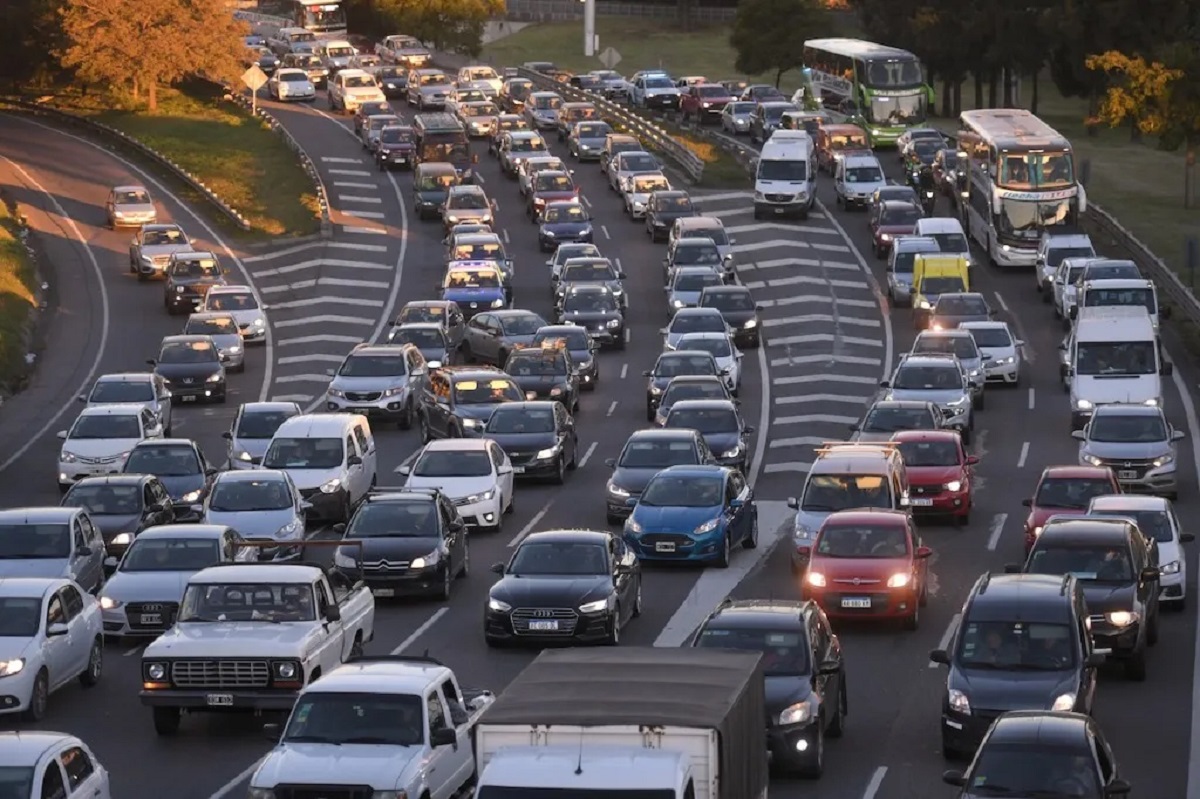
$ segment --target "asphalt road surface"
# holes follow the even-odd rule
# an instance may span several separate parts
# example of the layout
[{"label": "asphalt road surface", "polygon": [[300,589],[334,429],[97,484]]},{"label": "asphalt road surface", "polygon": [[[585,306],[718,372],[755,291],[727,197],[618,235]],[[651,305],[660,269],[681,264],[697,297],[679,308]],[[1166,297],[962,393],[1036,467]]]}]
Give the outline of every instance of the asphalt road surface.
[{"label": "asphalt road surface", "polygon": [[[757,430],[754,467],[764,546],[737,554],[729,571],[653,567],[646,571],[646,613],[625,634],[629,645],[679,645],[723,596],[791,598],[798,593],[787,566],[790,519],[782,500],[799,492],[813,445],[843,437],[874,394],[874,384],[912,340],[909,310],[890,311],[880,297],[881,265],[872,257],[863,213],[833,211],[832,187],[827,179],[819,188],[825,207],[806,223],[754,223],[749,192],[696,193],[703,211],[721,216],[736,238],[741,278],[765,305],[767,346],[747,353],[741,405]],[[1018,390],[994,389],[977,421],[975,450],[982,458],[974,518],[968,528],[924,526],[925,542],[934,548],[933,593],[919,632],[857,626],[840,629],[848,664],[850,714],[846,736],[829,747],[825,776],[818,782],[775,780],[772,798],[946,797],[938,732],[943,672],[929,667],[927,655],[946,635],[968,587],[983,569],[997,570],[1020,557],[1021,505],[1044,465],[1075,462],[1066,401],[1057,381],[1056,347],[1062,334],[1026,274],[1004,275],[982,267],[976,282],[1027,343],[1024,381]],[[242,261],[272,309],[272,379],[264,387],[267,364],[251,360],[246,375],[235,376],[229,406],[186,409],[179,433],[195,438],[214,462],[223,462],[222,433],[238,401],[291,395],[304,404],[319,402],[326,374],[354,342],[373,337],[403,301],[430,297],[443,265],[440,224],[417,222],[405,207],[410,176],[378,174],[348,131],[349,121],[328,116],[323,97],[313,107],[268,105],[311,154],[330,188],[337,227],[332,241],[251,254]],[[0,179],[25,205],[60,284],[58,319],[34,391],[5,405],[0,418],[0,454],[18,453],[0,480],[2,504],[56,503],[53,432],[66,426],[78,408],[70,402],[88,373],[140,368],[161,337],[179,328],[158,306],[157,286],[126,279],[126,236],[102,229],[104,192],[114,183],[142,180],[129,167],[80,141],[0,116],[0,165]],[[491,576],[486,570],[532,529],[603,525],[604,459],[616,455],[629,433],[644,426],[642,373],[658,355],[665,313],[660,265],[664,249],[627,220],[594,164],[582,164],[575,173],[595,217],[596,244],[627,271],[632,304],[629,349],[602,356],[599,390],[584,396],[579,422],[582,463],[564,487],[522,486],[502,532],[472,538],[474,571],[447,604],[379,601],[372,653],[429,651],[457,670],[462,683],[501,691],[534,653],[486,649],[479,620]],[[113,774],[115,795],[136,799],[244,796],[250,769],[270,745],[259,734],[261,719],[192,717],[176,739],[158,739],[137,699],[139,648],[109,647],[103,685],[87,695],[72,685],[53,697],[45,728],[67,730],[86,739]],[[1164,615],[1162,639],[1150,658],[1150,681],[1139,685],[1105,674],[1096,711],[1134,788],[1160,796],[1184,796],[1196,619],[1191,607],[1184,615]],[[482,145],[477,145],[484,188],[499,203],[498,222],[516,262],[516,305],[550,314],[547,271],[515,185],[503,177]],[[379,430],[380,485],[402,482],[393,472],[417,447],[416,433]],[[1165,403],[1175,425],[1195,436],[1195,415],[1184,393],[1197,381],[1193,367],[1180,361]],[[1196,510],[1194,440],[1182,442],[1180,518]],[[157,191],[161,207],[196,235],[206,235],[189,212]]]}]

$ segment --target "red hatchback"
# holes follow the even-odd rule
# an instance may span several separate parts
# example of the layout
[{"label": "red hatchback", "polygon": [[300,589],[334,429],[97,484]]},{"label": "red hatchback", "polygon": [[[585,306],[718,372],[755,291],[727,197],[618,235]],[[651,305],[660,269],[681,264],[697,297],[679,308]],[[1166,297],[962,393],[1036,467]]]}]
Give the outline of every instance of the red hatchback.
[{"label": "red hatchback", "polygon": [[973,466],[979,463],[979,458],[964,451],[960,434],[954,430],[909,430],[895,433],[890,440],[897,443],[904,460],[910,489],[910,504],[914,513],[950,515],[958,525],[968,525],[973,502]]},{"label": "red hatchback", "polygon": [[920,607],[926,605],[928,562],[932,550],[922,545],[910,516],[903,511],[883,510],[850,510],[833,513],[825,520],[812,546],[809,567],[803,578],[803,598],[816,601],[831,618],[901,619],[907,629],[916,630],[919,624]]},{"label": "red hatchback", "polygon": [[1024,506],[1030,508],[1024,527],[1024,551],[1027,556],[1048,518],[1057,515],[1085,515],[1092,499],[1098,496],[1123,493],[1114,473],[1108,467],[1086,466],[1055,466],[1044,469],[1032,498],[1023,501]]},{"label": "red hatchback", "polygon": [[877,258],[885,258],[897,237],[914,235],[917,223],[923,216],[922,210],[917,206],[901,200],[888,200],[876,204],[871,210],[869,225],[872,234],[874,251]]}]

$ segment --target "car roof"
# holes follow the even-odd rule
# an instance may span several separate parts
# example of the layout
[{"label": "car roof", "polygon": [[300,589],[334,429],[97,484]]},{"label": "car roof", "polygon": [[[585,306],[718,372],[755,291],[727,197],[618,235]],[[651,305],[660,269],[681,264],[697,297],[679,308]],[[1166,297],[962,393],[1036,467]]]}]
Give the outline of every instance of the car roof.
[{"label": "car roof", "polygon": [[1130,416],[1163,417],[1165,412],[1158,406],[1148,406],[1143,404],[1123,403],[1105,403],[1096,406],[1093,411],[1093,420],[1098,416],[1112,415],[1117,416]]},{"label": "car roof", "polygon": [[960,329],[937,330],[927,329],[918,333],[916,339],[927,338],[970,338],[974,340],[970,335],[969,331]]},{"label": "car roof", "polygon": [[[231,528],[224,525],[197,523],[155,525],[138,534],[138,539],[147,538],[179,539],[198,538],[218,538]],[[244,474],[253,474],[254,470],[246,470]]]},{"label": "car roof", "polygon": [[711,316],[713,315],[720,316],[721,312],[717,309],[709,307],[691,307],[679,309],[674,315],[672,320],[689,316]]},{"label": "car roof", "polygon": [[429,685],[441,683],[453,675],[448,667],[434,662],[406,661],[399,659],[391,662],[366,659],[362,661],[352,661],[339,665],[320,679],[319,683],[312,683],[305,693],[363,693],[422,696]]},{"label": "car roof", "polygon": [[150,224],[145,224],[141,226],[141,232],[158,231],[166,231],[177,230],[182,232],[182,226],[176,223],[154,223]]},{"label": "car roof", "polygon": [[177,447],[195,450],[198,448],[196,444],[192,439],[177,438],[171,438],[146,439],[139,442],[135,445],[135,449],[154,446]]},{"label": "car roof", "polygon": [[30,524],[44,524],[67,523],[82,511],[78,508],[70,507],[47,506],[45,507],[20,507],[0,510],[0,523],[11,525]]},{"label": "car roof", "polygon": [[443,366],[440,371],[455,381],[465,379],[493,379],[510,377],[503,370],[496,367],[476,365]]},{"label": "car roof", "polygon": [[284,401],[266,401],[262,402],[247,402],[242,405],[242,409],[243,413],[258,412],[273,412],[291,410],[298,408],[298,404],[294,402]]},{"label": "car roof", "polygon": [[591,530],[582,529],[556,529],[534,532],[525,537],[522,543],[533,541],[545,542],[590,543],[601,545],[606,545],[613,537],[612,532]]},{"label": "car roof", "polygon": [[320,567],[298,564],[269,563],[259,564],[212,565],[191,576],[190,582],[194,584],[240,584],[265,582],[291,584],[309,584],[322,571]]},{"label": "car roof", "polygon": [[958,329],[968,331],[975,329],[985,330],[988,329],[1006,329],[1011,333],[1011,329],[1007,322],[994,320],[976,320],[961,323]]},{"label": "car roof", "polygon": [[0,579],[0,597],[25,598],[44,597],[47,593],[56,589],[66,582],[65,578],[57,577],[6,577]]},{"label": "car roof", "polygon": [[249,293],[253,293],[253,289],[249,286],[244,284],[231,284],[227,285],[214,286],[207,292],[211,295],[216,294]]},{"label": "car roof", "polygon": [[79,741],[75,737],[65,733],[46,731],[23,730],[0,732],[0,766],[9,767],[27,767],[32,769],[40,758],[50,750],[64,744]]},{"label": "car roof", "polygon": [[1067,576],[1032,574],[986,574],[980,578],[967,602],[962,623],[991,621],[1063,623],[1070,619],[1072,600],[1067,587],[1074,584],[1074,578]]},{"label": "car roof", "polygon": [[463,438],[441,439],[432,441],[425,445],[423,452],[433,451],[466,452],[475,452],[488,451],[490,439]]},{"label": "car roof", "polygon": [[325,414],[304,414],[292,417],[284,421],[275,433],[276,437],[341,437],[347,426],[355,418],[352,414],[336,413]]},{"label": "car roof", "polygon": [[79,415],[80,417],[89,416],[111,416],[132,415],[141,413],[144,407],[141,403],[134,403],[110,403],[94,405],[90,405],[84,408]]},{"label": "car roof", "polygon": [[1089,717],[1082,714],[1039,710],[1007,711],[991,727],[984,746],[992,743],[1055,748],[1077,749],[1082,753],[1088,746]]},{"label": "car roof", "polygon": [[136,486],[151,479],[155,479],[153,475],[130,473],[113,473],[109,474],[85,477],[77,481],[72,487],[80,485],[115,485],[119,486],[124,485]]},{"label": "car roof", "polygon": [[949,353],[910,353],[905,355],[896,368],[899,369],[909,366],[937,367],[961,369],[957,357]]},{"label": "car roof", "polygon": [[155,374],[148,372],[129,372],[127,373],[117,373],[103,374],[96,379],[96,383],[105,382],[152,382]]},{"label": "car roof", "polygon": [[187,321],[210,321],[216,319],[233,319],[233,313],[226,311],[198,311],[190,314]]},{"label": "car roof", "polygon": [[658,474],[670,473],[671,475],[716,478],[724,478],[734,470],[727,467],[714,464],[681,464],[671,466],[661,470]]},{"label": "car roof", "polygon": [[958,443],[962,437],[957,431],[946,429],[936,430],[912,430],[898,431],[892,435],[890,440],[896,442],[927,442],[942,441]]},{"label": "car roof", "polygon": [[810,600],[762,599],[747,599],[743,600],[727,600],[718,607],[703,624],[703,628],[721,629],[736,628],[761,629],[777,629],[786,626],[791,629],[802,630],[806,628],[805,615],[815,611],[816,605]]},{"label": "car roof", "polygon": [[736,412],[738,411],[738,406],[734,401],[725,399],[688,399],[678,401],[672,404],[670,411],[674,412],[677,410],[726,410]]},{"label": "car roof", "polygon": [[[342,69],[338,71],[341,76],[350,77],[369,77],[370,73],[360,69]],[[341,44],[340,42],[325,42],[326,46],[337,46]],[[442,70],[435,70],[440,72]]]},{"label": "car roof", "polygon": [[886,199],[878,205],[884,210],[908,210],[914,208],[914,204],[905,200],[893,199]]},{"label": "car roof", "polygon": [[285,471],[274,469],[263,469],[232,469],[218,472],[215,480],[224,483],[232,482],[237,483],[255,482],[261,479],[284,483],[288,479]]},{"label": "car roof", "polygon": [[909,520],[907,511],[887,509],[856,509],[852,510],[837,511],[827,516],[821,528],[843,525],[866,525],[870,524],[883,525],[906,526]]},{"label": "car roof", "polygon": [[1098,466],[1072,465],[1047,466],[1043,471],[1040,480],[1047,479],[1093,478],[1111,479],[1111,471],[1108,467]]},{"label": "car roof", "polygon": [[1047,520],[1035,546],[1039,546],[1048,541],[1054,541],[1064,543],[1125,543],[1136,528],[1132,523],[1119,517],[1071,517]]},{"label": "car roof", "polygon": [[1094,497],[1089,506],[1089,510],[1104,511],[1158,511],[1165,512],[1173,508],[1170,500],[1164,497],[1140,494],[1114,494]]},{"label": "car roof", "polygon": [[208,335],[192,335],[178,335],[166,336],[161,340],[161,345],[165,345],[169,343],[189,344],[193,344],[205,342],[211,343],[211,337]]},{"label": "car roof", "polygon": [[682,383],[715,383],[723,387],[725,385],[723,380],[720,376],[714,375],[680,375],[672,378],[667,387],[677,382]]},{"label": "car roof", "polygon": [[634,431],[628,438],[627,443],[636,440],[669,441],[686,440],[694,440],[699,434],[692,429],[678,428],[655,428]]},{"label": "car roof", "polygon": [[[696,236],[677,239],[674,244],[675,249],[690,247],[700,247],[711,248],[717,246],[713,238]],[[671,192],[662,191],[653,193],[657,195],[665,195],[671,193],[687,194],[684,192]]]},{"label": "car roof", "polygon": [[710,216],[702,216],[682,217],[676,220],[677,226],[682,229],[689,228],[725,228],[724,224],[719,218]]}]

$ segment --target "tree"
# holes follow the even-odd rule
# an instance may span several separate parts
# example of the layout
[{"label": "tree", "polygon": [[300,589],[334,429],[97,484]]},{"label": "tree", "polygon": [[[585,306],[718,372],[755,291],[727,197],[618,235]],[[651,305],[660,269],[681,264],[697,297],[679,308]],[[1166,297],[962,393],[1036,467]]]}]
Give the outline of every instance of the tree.
[{"label": "tree", "polygon": [[505,8],[503,0],[373,0],[371,11],[377,34],[381,36],[401,32],[414,36],[439,50],[476,56],[481,52],[483,27],[488,20],[504,14]]},{"label": "tree", "polygon": [[146,88],[149,111],[157,111],[157,87],[176,83],[189,76],[201,76],[216,80],[233,80],[241,70],[245,50],[242,38],[250,29],[245,23],[235,20],[225,3],[199,0],[65,0],[60,15],[67,44],[61,59],[63,66],[75,69],[81,78],[96,83],[118,86],[134,85]]},{"label": "tree", "polygon": [[833,26],[827,12],[814,0],[742,0],[738,6],[729,41],[736,53],[735,68],[743,74],[754,75],[774,72],[777,87],[783,74],[802,65],[802,41],[828,35]]},{"label": "tree", "polygon": [[56,66],[52,53],[59,47],[61,33],[53,4],[48,0],[8,0],[0,5],[0,76],[7,78],[13,91],[17,90],[21,84],[42,74]]},{"label": "tree", "polygon": [[1171,84],[1184,76],[1183,70],[1170,68],[1157,61],[1148,62],[1140,56],[1132,56],[1113,50],[1085,58],[1085,65],[1089,70],[1105,74],[1111,82],[1099,107],[1098,118],[1114,128],[1129,120],[1135,139],[1140,134],[1160,134],[1166,130],[1170,116],[1169,97]]},{"label": "tree", "polygon": [[1160,146],[1166,149],[1174,149],[1181,144],[1193,147],[1200,142],[1200,49],[1196,45],[1196,37],[1182,39],[1164,48],[1164,60],[1169,66],[1183,71],[1183,77],[1170,83],[1168,90],[1167,104],[1168,114],[1167,129],[1160,138]]}]

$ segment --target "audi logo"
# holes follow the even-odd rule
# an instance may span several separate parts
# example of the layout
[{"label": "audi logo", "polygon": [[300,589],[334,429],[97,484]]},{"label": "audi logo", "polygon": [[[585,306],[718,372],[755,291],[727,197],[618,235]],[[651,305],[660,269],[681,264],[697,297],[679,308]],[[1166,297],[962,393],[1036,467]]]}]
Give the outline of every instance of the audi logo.
[{"label": "audi logo", "polygon": [[549,610],[536,610],[533,615],[539,618],[548,618],[552,616],[552,612]]},{"label": "audi logo", "polygon": [[143,610],[150,612],[162,611],[164,608],[162,604],[143,604]]}]

